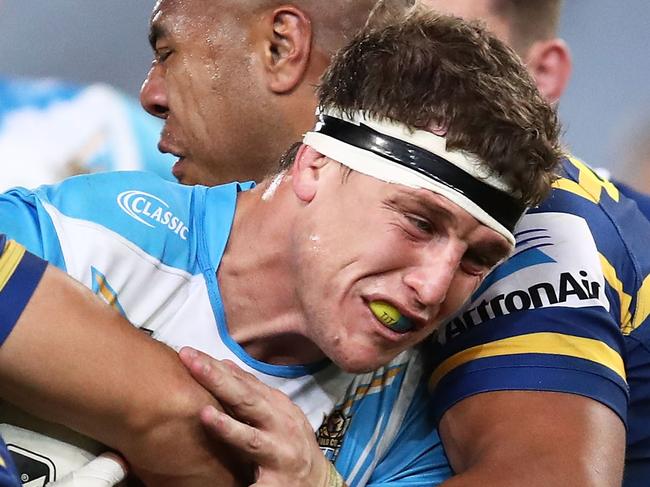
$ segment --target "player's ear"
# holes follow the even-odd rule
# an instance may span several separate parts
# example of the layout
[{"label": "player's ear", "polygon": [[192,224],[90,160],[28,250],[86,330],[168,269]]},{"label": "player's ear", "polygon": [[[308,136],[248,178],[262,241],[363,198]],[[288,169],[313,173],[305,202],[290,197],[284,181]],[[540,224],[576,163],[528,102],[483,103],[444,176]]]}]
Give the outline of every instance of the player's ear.
[{"label": "player's ear", "polygon": [[569,49],[565,42],[562,39],[554,38],[549,40],[535,42],[528,51],[525,58],[526,65],[533,76],[540,92],[548,102],[553,103],[557,102],[564,92],[567,86],[572,70],[572,61]]},{"label": "player's ear", "polygon": [[272,92],[279,94],[290,92],[299,85],[309,67],[313,33],[310,19],[305,12],[292,5],[282,5],[266,12],[258,26],[260,45],[267,85]]},{"label": "player's ear", "polygon": [[321,169],[327,164],[328,158],[319,153],[311,147],[303,144],[298,151],[291,169],[292,180],[292,184],[294,192],[299,199],[306,203],[310,202],[315,196],[317,192],[320,178]]}]

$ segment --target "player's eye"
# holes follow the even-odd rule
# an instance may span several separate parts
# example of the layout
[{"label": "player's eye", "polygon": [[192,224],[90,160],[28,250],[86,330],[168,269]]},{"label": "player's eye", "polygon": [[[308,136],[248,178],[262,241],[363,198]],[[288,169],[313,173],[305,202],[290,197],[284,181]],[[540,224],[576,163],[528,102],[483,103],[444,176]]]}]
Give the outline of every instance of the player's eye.
[{"label": "player's eye", "polygon": [[429,235],[433,233],[434,229],[433,225],[429,220],[423,217],[417,215],[411,214],[406,214],[405,216],[411,226],[416,230],[421,233]]}]

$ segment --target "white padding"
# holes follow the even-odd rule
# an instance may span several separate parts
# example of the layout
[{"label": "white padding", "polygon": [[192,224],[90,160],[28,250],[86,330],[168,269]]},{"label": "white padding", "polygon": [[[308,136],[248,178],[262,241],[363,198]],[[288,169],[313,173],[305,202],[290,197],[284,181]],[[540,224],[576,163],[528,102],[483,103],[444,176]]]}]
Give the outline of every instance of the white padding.
[{"label": "white padding", "polygon": [[25,450],[45,459],[55,466],[57,474],[64,475],[81,467],[97,456],[78,447],[39,433],[8,424],[0,424],[0,434],[7,445],[14,445],[20,449],[19,452]]},{"label": "white padding", "polygon": [[82,467],[56,482],[48,484],[48,486],[55,487],[112,487],[116,485],[125,478],[126,473],[122,465],[109,454],[102,454]]}]

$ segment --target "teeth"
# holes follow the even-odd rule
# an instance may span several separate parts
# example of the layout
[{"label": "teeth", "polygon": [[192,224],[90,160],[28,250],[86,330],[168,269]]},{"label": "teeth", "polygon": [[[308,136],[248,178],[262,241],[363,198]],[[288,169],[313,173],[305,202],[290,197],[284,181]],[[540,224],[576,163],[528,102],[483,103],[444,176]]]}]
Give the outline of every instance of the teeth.
[{"label": "teeth", "polygon": [[375,317],[380,321],[388,328],[399,333],[404,333],[414,328],[413,323],[408,319],[402,316],[397,309],[387,303],[380,301],[374,301],[369,304],[370,308]]}]

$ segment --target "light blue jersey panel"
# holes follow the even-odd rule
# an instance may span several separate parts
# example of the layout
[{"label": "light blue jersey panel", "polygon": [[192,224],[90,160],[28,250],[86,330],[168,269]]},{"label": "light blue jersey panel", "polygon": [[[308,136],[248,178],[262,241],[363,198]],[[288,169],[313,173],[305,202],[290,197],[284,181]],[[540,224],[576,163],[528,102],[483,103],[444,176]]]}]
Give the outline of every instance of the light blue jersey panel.
[{"label": "light blue jersey panel", "polygon": [[[67,221],[83,220],[89,226],[96,225],[125,238],[148,254],[156,257],[161,263],[195,274],[200,272],[196,267],[196,229],[193,220],[194,203],[204,200],[206,188],[183,186],[165,181],[153,174],[141,172],[116,172],[72,177],[56,185],[38,187],[35,191],[15,189],[0,197],[0,230],[24,245],[31,251],[64,268],[60,238],[75,239],[74,233],[64,231]],[[70,242],[72,246],[88,247],[94,242]]]},{"label": "light blue jersey panel", "polygon": [[420,352],[415,350],[406,352],[388,366],[363,376],[363,380],[357,380],[319,430],[318,438],[319,444],[329,459],[335,459],[336,468],[350,487],[377,486],[427,486],[436,485],[449,477],[451,473],[437,433],[435,420],[429,400]]},{"label": "light blue jersey panel", "polygon": [[18,188],[0,196],[0,231],[23,245],[31,252],[49,261],[54,265],[66,270],[65,262],[58,237],[49,215],[35,194],[24,189]]},{"label": "light blue jersey panel", "polygon": [[436,428],[436,418],[431,403],[427,384],[423,381],[419,386],[400,429],[393,443],[376,467],[366,486],[371,487],[389,486],[396,487],[434,487],[451,477],[453,473],[449,464]]}]

